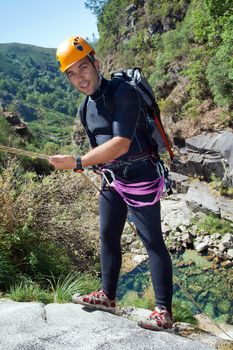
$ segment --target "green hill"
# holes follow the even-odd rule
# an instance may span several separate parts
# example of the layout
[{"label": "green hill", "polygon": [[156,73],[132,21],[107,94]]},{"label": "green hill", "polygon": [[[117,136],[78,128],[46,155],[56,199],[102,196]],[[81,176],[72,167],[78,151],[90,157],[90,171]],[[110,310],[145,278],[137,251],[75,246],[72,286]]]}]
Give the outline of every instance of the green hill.
[{"label": "green hill", "polygon": [[0,44],[0,85],[1,97],[7,102],[12,98],[16,98],[22,101],[36,105],[41,105],[42,107],[49,108],[75,117],[76,111],[76,104],[78,93],[70,87],[65,78],[59,71],[55,57],[55,49],[47,49],[29,45],[13,43],[14,44]]},{"label": "green hill", "polygon": [[[16,112],[23,120],[29,123],[28,127],[33,135],[34,138],[30,145],[24,147],[29,148],[40,149],[50,153],[62,151],[63,146],[71,145],[74,121],[77,111],[77,103],[79,95],[68,83],[65,77],[60,73],[56,62],[55,53],[55,49],[49,49],[23,44],[12,43],[10,44],[0,44],[0,101],[3,109]],[[67,148],[70,151],[71,146]]]}]

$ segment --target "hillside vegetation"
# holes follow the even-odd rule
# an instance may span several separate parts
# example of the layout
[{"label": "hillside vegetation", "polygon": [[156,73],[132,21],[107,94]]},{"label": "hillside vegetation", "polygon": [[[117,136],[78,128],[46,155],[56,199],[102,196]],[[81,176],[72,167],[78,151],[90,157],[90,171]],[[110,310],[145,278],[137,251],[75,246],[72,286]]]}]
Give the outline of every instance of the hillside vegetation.
[{"label": "hillside vegetation", "polygon": [[[98,268],[97,264],[98,248],[98,239],[88,240],[90,230],[94,236],[97,225],[96,220],[96,204],[93,198],[93,191],[77,175],[64,172],[54,173],[52,168],[46,160],[12,155],[0,152],[0,292],[8,290],[19,282],[35,288],[34,281],[44,287],[49,285],[48,280],[61,278],[74,271],[95,273]],[[55,49],[46,49],[33,46],[14,43],[15,44],[0,44],[0,144],[46,154],[78,152],[77,147],[73,144],[72,139],[78,100],[81,96],[67,82],[65,76],[60,73],[55,58]],[[25,137],[19,134],[14,124],[8,122],[9,113],[20,118],[27,129],[30,137]],[[87,220],[83,215],[84,207],[87,216],[93,218]],[[81,231],[76,231],[79,225]],[[88,226],[84,223],[88,221]]]},{"label": "hillside vegetation", "polygon": [[[29,148],[40,149],[46,153],[53,153],[61,150],[62,147],[71,144],[71,136],[73,129],[74,121],[77,111],[77,101],[80,95],[67,82],[65,76],[60,73],[56,62],[55,49],[47,49],[29,45],[13,43],[14,44],[0,44],[0,102],[2,106],[2,110],[14,111],[25,121],[29,123],[29,128],[34,137]],[[70,151],[70,148],[65,147],[65,151]],[[28,149],[28,144],[24,146]]]},{"label": "hillside vegetation", "polygon": [[[14,97],[21,101],[27,102],[73,116],[76,116],[76,105],[78,93],[70,86],[63,75],[59,71],[55,56],[55,49],[47,49],[34,46],[12,43],[14,44],[0,44],[0,56],[1,60],[0,71],[0,83],[1,97],[7,101]],[[32,113],[25,114],[24,115],[26,120],[36,119],[36,115]]]},{"label": "hillside vegetation", "polygon": [[181,0],[177,1],[159,0],[120,0],[98,1],[88,0],[85,4],[97,15],[100,38],[97,43],[96,48],[99,56],[104,63],[103,68],[106,73],[124,67],[140,66],[152,85],[164,116],[168,116],[175,122],[185,119],[195,119],[199,124],[205,112],[216,111],[208,114],[208,125],[211,126],[211,118],[216,120],[224,126],[232,126],[233,92],[233,1],[209,0]]}]

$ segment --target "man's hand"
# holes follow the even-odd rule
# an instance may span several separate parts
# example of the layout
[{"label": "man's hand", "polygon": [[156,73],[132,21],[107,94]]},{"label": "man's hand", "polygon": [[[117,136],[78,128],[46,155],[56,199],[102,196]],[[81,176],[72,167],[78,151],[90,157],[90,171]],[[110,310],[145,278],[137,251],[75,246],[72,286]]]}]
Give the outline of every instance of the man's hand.
[{"label": "man's hand", "polygon": [[74,169],[76,166],[76,162],[73,156],[69,155],[56,155],[54,156],[50,156],[48,160],[50,164],[54,166],[56,169],[61,170],[67,170]]}]

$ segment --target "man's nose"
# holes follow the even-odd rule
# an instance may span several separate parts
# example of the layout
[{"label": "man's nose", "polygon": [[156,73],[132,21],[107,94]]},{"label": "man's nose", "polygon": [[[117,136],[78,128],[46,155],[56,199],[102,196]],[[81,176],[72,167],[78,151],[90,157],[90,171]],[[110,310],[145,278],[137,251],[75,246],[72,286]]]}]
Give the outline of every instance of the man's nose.
[{"label": "man's nose", "polygon": [[81,73],[77,73],[75,76],[75,81],[76,79],[77,83],[81,83],[83,79],[83,75]]}]

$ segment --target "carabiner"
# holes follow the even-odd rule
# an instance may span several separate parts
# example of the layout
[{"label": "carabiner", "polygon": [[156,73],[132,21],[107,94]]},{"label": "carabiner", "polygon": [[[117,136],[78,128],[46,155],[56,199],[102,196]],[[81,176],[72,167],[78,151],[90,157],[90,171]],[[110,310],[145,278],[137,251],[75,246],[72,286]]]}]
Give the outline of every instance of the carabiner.
[{"label": "carabiner", "polygon": [[102,173],[108,185],[111,186],[111,184],[108,179],[106,175],[105,176],[105,172],[109,172],[111,176],[112,180],[113,181],[117,180],[116,179],[114,174],[112,170],[103,168],[102,170],[101,168],[101,173]]}]

